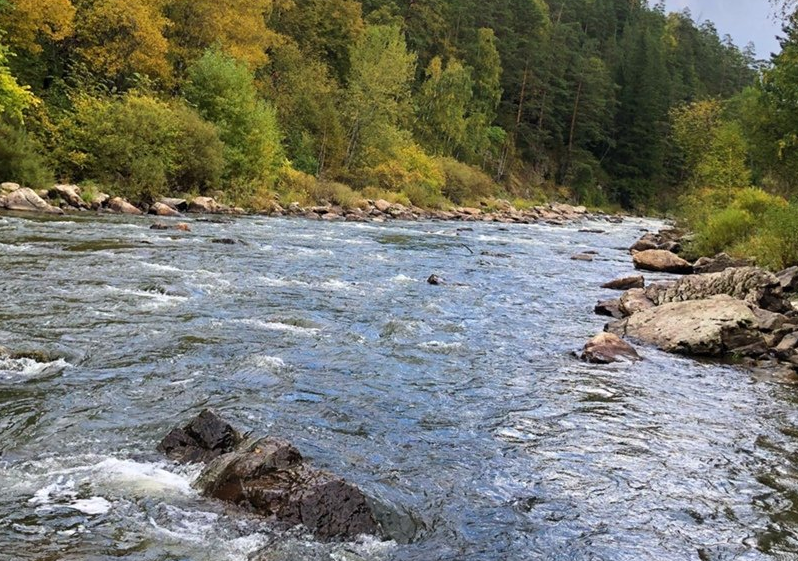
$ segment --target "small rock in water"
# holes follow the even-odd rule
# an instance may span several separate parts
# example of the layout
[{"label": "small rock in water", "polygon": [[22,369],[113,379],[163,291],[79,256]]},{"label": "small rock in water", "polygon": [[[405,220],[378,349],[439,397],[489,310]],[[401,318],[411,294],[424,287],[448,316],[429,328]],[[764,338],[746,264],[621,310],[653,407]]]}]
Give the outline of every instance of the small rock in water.
[{"label": "small rock in water", "polygon": [[235,245],[240,242],[237,241],[237,240],[229,238],[222,238],[218,239],[215,239],[211,240],[211,243],[225,245]]},{"label": "small rock in water", "polygon": [[596,364],[609,364],[614,362],[635,361],[642,360],[634,348],[614,334],[604,332],[596,336],[586,344],[580,357],[584,361]]},{"label": "small rock in water", "polygon": [[175,428],[158,444],[158,450],[171,459],[180,463],[196,463],[209,461],[221,455],[232,451],[242,440],[241,435],[228,423],[219,417],[214,411],[207,409],[202,412],[183,428]]},{"label": "small rock in water", "polygon": [[169,229],[169,225],[161,223],[155,223],[150,226],[151,231],[152,230],[161,230],[161,231]]},{"label": "small rock in water", "polygon": [[586,253],[582,253],[580,254],[572,255],[571,260],[590,262],[594,260],[594,256]]},{"label": "small rock in water", "polygon": [[645,288],[645,282],[644,277],[640,275],[635,276],[623,277],[606,283],[601,286],[602,288],[616,290],[628,290],[634,288]]},{"label": "small rock in water", "polygon": [[427,279],[427,283],[431,285],[440,285],[444,284],[444,283],[443,279],[438,276],[434,274]]}]

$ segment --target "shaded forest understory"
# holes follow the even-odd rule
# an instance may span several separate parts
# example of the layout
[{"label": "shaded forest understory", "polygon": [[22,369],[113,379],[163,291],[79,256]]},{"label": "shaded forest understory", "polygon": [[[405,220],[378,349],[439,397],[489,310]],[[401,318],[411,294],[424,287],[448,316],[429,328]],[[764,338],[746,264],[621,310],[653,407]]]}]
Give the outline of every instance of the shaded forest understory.
[{"label": "shaded forest understory", "polygon": [[741,50],[708,23],[635,0],[204,0],[0,0],[0,179],[38,187],[60,181],[81,183],[146,203],[166,194],[213,195],[227,202],[251,208],[325,201],[346,205],[363,198],[380,198],[430,208],[483,202],[497,196],[520,202],[556,198],[590,206],[616,206],[643,211],[681,209],[685,219],[698,228],[701,251],[727,249],[763,254],[773,266],[798,259],[781,251],[788,242],[780,231],[798,221],[790,200],[798,187],[798,39],[788,5],[782,51],[768,62],[756,62],[752,45]]}]

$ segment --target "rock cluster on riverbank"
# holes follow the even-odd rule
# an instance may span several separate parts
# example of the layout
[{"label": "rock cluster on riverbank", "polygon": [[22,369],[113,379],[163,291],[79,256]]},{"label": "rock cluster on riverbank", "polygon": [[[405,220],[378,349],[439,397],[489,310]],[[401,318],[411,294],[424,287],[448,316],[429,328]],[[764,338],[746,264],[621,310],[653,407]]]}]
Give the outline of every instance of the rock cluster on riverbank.
[{"label": "rock cluster on riverbank", "polygon": [[[747,365],[765,367],[795,377],[798,372],[798,312],[793,301],[798,284],[798,266],[775,274],[753,266],[746,260],[739,260],[722,254],[713,258],[702,258],[690,266],[692,271],[714,271],[688,275],[672,280],[629,288],[619,298],[597,303],[596,313],[616,318],[604,328],[612,334],[653,345],[667,352],[729,360],[743,360]],[[656,243],[654,237],[647,235],[630,248],[637,265],[640,255],[653,251],[671,253],[665,258],[669,263],[681,258],[671,251],[649,246]],[[678,250],[678,241],[672,239],[663,243],[674,243],[671,249]],[[622,281],[606,287],[626,285]],[[664,267],[655,270],[673,272]],[[689,273],[682,267],[679,272]]]},{"label": "rock cluster on riverbank", "polygon": [[[360,206],[353,208],[345,208],[330,204],[306,207],[294,202],[286,208],[276,204],[258,214],[328,221],[343,221],[378,222],[392,220],[414,221],[418,220],[477,221],[525,224],[543,222],[555,225],[562,225],[589,218],[601,218],[611,221],[620,221],[619,217],[589,212],[586,207],[557,203],[537,206],[527,209],[516,209],[509,201],[499,201],[491,208],[458,207],[448,210],[432,210],[380,200],[364,200]],[[0,186],[0,209],[22,212],[35,212],[55,214],[89,211],[134,215],[148,214],[163,217],[177,217],[186,213],[209,214],[246,214],[245,209],[223,205],[211,197],[196,197],[191,200],[165,197],[142,209],[119,197],[112,197],[104,193],[86,193],[77,185],[57,185],[48,190],[34,191],[12,183],[5,183]]]},{"label": "rock cluster on riverbank", "polygon": [[206,463],[205,467],[194,486],[204,495],[243,506],[255,513],[272,519],[279,527],[287,528],[302,525],[312,532],[317,538],[325,540],[352,540],[363,534],[382,537],[382,530],[376,519],[369,500],[358,488],[337,476],[309,465],[295,447],[286,441],[270,437],[260,438],[246,438],[211,410],[205,410],[183,427],[173,429],[159,444],[158,449],[172,460],[182,463]]}]

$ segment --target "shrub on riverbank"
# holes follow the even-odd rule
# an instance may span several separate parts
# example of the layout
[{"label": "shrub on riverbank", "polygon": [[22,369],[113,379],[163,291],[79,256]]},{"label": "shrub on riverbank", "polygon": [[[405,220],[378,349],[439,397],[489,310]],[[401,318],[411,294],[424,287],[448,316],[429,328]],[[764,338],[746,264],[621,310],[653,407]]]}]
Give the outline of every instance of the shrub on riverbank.
[{"label": "shrub on riverbank", "polygon": [[684,201],[683,214],[689,227],[695,232],[695,238],[689,250],[691,254],[711,256],[724,251],[736,257],[753,257],[760,266],[775,269],[781,269],[798,263],[798,204],[788,203],[784,198],[770,194],[760,189],[750,187],[727,191],[706,190],[695,193]]}]

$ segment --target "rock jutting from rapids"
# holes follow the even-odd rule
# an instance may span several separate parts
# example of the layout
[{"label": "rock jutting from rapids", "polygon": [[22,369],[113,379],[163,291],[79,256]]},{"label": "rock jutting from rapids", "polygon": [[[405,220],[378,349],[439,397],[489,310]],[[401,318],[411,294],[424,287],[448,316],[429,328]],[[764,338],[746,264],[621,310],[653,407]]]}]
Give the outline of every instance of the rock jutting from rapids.
[{"label": "rock jutting from rapids", "polygon": [[362,535],[383,536],[383,530],[377,520],[370,501],[360,489],[338,476],[308,464],[297,449],[287,441],[271,437],[259,438],[247,438],[212,411],[206,409],[183,427],[174,429],[158,444],[158,450],[174,461],[181,463],[206,463],[194,486],[204,495],[245,507],[255,513],[273,520],[276,525],[285,529],[301,525],[311,531],[316,538],[323,540],[353,540]]}]

